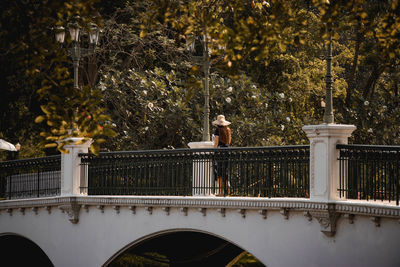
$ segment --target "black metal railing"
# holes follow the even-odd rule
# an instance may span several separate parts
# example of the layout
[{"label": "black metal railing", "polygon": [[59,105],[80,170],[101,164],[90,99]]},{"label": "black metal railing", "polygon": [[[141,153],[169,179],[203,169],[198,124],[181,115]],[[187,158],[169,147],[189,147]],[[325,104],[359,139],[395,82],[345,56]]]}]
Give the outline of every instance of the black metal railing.
[{"label": "black metal railing", "polygon": [[7,199],[30,198],[49,196],[60,195],[61,167],[61,156],[57,155],[58,156],[52,156],[40,158],[8,161],[0,162],[0,199]]},{"label": "black metal railing", "polygon": [[356,145],[336,145],[340,152],[339,160],[340,162],[340,180],[339,191],[340,197],[351,199],[376,200],[381,200],[396,201],[396,205],[399,205],[400,189],[400,146],[378,146]]},{"label": "black metal railing", "polygon": [[101,153],[97,156],[89,154],[80,154],[82,165],[82,176],[88,177],[81,187],[82,192],[86,192],[90,195],[174,195],[181,196],[219,194],[235,196],[290,197],[309,197],[309,146],[282,146],[280,147],[241,148],[195,149],[186,149],[143,151],[115,152]]}]

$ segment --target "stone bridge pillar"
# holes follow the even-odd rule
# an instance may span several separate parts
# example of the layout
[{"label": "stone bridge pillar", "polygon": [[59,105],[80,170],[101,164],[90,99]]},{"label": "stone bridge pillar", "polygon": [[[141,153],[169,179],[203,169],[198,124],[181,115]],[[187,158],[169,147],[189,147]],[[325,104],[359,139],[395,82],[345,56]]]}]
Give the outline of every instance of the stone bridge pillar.
[{"label": "stone bridge pillar", "polygon": [[306,133],[310,141],[310,199],[314,201],[319,201],[326,202],[338,200],[339,198],[338,190],[339,186],[339,152],[336,148],[337,144],[348,144],[348,138],[356,128],[354,125],[328,124],[321,124],[319,125],[307,125],[302,128]]},{"label": "stone bridge pillar", "polygon": [[[211,159],[204,159],[200,160],[194,160],[193,165],[193,187],[192,192],[193,196],[208,196],[214,194],[215,183],[213,173],[213,165]],[[200,142],[192,142],[187,145],[192,149],[199,148],[213,148],[213,142],[209,141],[204,141]],[[208,151],[204,153],[209,153]]]},{"label": "stone bridge pillar", "polygon": [[[72,142],[64,146],[65,148],[69,150],[69,154],[62,153],[61,158],[61,196],[82,195],[80,188],[82,186],[87,186],[87,181],[81,180],[81,160],[78,153],[87,153],[91,142],[89,141],[83,144],[75,144],[84,138],[73,137],[65,140]],[[86,177],[87,180],[87,174]]]}]

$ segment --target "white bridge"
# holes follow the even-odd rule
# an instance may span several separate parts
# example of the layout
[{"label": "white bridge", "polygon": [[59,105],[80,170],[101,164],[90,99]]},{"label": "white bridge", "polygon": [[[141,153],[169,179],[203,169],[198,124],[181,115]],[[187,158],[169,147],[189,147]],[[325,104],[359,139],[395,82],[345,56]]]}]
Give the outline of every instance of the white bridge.
[{"label": "white bridge", "polygon": [[[4,200],[0,201],[0,251],[8,251],[10,255],[2,254],[3,258],[12,261],[15,254],[24,257],[23,252],[13,254],[7,246],[16,240],[28,240],[43,253],[53,266],[111,266],[113,261],[124,252],[145,242],[176,233],[201,233],[218,239],[237,248],[236,254],[246,250],[267,266],[400,266],[400,208],[395,202],[381,201],[351,200],[338,197],[339,167],[337,144],[345,144],[354,127],[339,125],[320,125],[304,127],[310,139],[310,198],[221,197],[209,196],[133,196],[87,195],[78,189],[88,181],[82,181],[78,154],[84,151],[82,147],[70,145],[70,155],[63,155],[61,173],[61,192],[59,196]],[[172,266],[200,266],[198,261],[183,258]],[[194,239],[182,245],[188,248],[198,246],[199,240]],[[207,251],[206,257],[211,257],[218,249]],[[171,239],[169,250],[177,245]],[[232,255],[227,263],[238,255]],[[34,262],[34,256],[28,262]]]}]

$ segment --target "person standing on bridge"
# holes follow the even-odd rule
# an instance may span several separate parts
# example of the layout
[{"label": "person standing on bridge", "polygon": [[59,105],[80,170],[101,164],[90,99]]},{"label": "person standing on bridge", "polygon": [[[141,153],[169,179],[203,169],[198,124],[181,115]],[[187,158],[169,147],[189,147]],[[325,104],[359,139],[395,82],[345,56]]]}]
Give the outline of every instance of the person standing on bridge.
[{"label": "person standing on bridge", "polygon": [[[211,123],[217,127],[214,134],[215,138],[214,139],[214,148],[221,147],[229,147],[231,143],[231,130],[228,126],[232,123],[225,119],[225,115],[218,115],[216,120]],[[214,166],[215,178],[217,179],[219,188],[217,196],[223,196],[225,195],[228,183],[227,166],[227,160],[219,160],[214,162]]]}]

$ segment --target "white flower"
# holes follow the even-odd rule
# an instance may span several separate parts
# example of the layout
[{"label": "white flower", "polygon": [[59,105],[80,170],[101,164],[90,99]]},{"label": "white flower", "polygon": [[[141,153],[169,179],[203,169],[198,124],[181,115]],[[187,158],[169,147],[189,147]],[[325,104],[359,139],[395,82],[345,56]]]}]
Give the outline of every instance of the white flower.
[{"label": "white flower", "polygon": [[106,86],[102,83],[100,83],[100,86],[99,86],[101,90],[101,91],[105,91],[106,90]]},{"label": "white flower", "polygon": [[372,127],[371,129],[370,127],[367,132],[370,133],[374,132],[373,131]]},{"label": "white flower", "polygon": [[364,104],[366,106],[370,105],[369,104],[369,101],[365,101]]},{"label": "white flower", "polygon": [[253,83],[252,87],[253,89],[257,89],[257,88]]},{"label": "white flower", "polygon": [[285,94],[284,93],[280,93],[279,95],[282,99],[285,98]]},{"label": "white flower", "polygon": [[265,107],[268,108],[268,103],[265,103]]},{"label": "white flower", "polygon": [[114,123],[111,124],[113,125],[111,126],[116,127],[116,124]]},{"label": "white flower", "polygon": [[387,108],[387,106],[385,105],[382,107],[385,111]]},{"label": "white flower", "polygon": [[128,135],[128,132],[124,130],[124,132],[123,130],[124,135]]},{"label": "white flower", "polygon": [[228,92],[232,92],[233,90],[233,88],[231,86],[227,88],[227,90]]},{"label": "white flower", "polygon": [[252,95],[252,98],[255,99],[258,97],[256,95]]},{"label": "white flower", "polygon": [[150,128],[146,126],[144,129],[146,131]]},{"label": "white flower", "polygon": [[231,103],[231,99],[232,98],[228,97],[225,99],[227,103]]},{"label": "white flower", "polygon": [[150,101],[147,105],[148,108],[152,110],[152,109],[154,106],[155,105],[151,102]]},{"label": "white flower", "polygon": [[290,97],[288,98],[289,102],[292,102],[292,98]]},{"label": "white flower", "polygon": [[143,93],[146,97],[147,95],[147,90],[143,90]]},{"label": "white flower", "polygon": [[280,125],[282,132],[285,128],[285,126],[284,125]]},{"label": "white flower", "polygon": [[286,119],[289,123],[291,121],[290,117],[286,117]]}]

